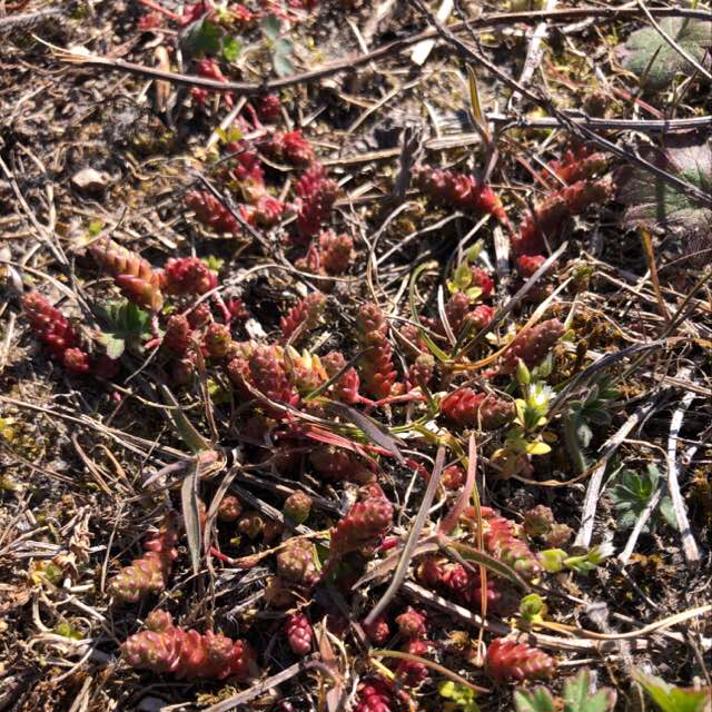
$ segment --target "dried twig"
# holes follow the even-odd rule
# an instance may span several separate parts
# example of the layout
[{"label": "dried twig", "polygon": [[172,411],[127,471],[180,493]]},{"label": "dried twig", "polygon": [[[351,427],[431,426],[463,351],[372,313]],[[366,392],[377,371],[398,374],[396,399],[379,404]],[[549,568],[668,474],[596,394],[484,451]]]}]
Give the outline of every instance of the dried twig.
[{"label": "dried twig", "polygon": [[660,397],[657,393],[654,398],[647,402],[628,418],[615,434],[609,438],[603,447],[603,453],[599,458],[591,475],[585,497],[581,521],[581,526],[575,540],[575,545],[586,548],[590,546],[603,478],[610,459],[631,431],[651,413]]},{"label": "dried twig", "polygon": [[[667,483],[671,498],[673,509],[682,540],[683,551],[688,564],[695,567],[700,564],[700,553],[690,527],[685,505],[681,494],[679,480],[679,467],[677,457],[677,450],[679,439],[679,433],[685,413],[697,395],[692,392],[687,392],[683,397],[678,408],[674,412],[671,419],[667,448],[667,456],[668,476]],[[684,378],[689,374],[689,369],[682,369],[677,375]]]}]

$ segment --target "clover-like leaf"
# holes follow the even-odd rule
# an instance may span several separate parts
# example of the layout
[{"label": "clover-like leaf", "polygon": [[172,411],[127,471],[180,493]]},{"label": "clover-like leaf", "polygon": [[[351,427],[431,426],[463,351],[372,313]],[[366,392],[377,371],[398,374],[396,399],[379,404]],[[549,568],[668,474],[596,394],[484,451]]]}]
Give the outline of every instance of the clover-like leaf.
[{"label": "clover-like leaf", "polygon": [[[690,74],[695,70],[693,65],[676,49],[667,41],[655,27],[646,27],[632,33],[624,45],[619,46],[618,51],[624,67],[634,73],[640,78],[645,89],[654,91],[666,88],[678,73]],[[709,64],[707,52],[712,46],[712,22],[697,19],[672,17],[662,19],[659,23],[661,29],[682,49],[699,63],[705,61]]]},{"label": "clover-like leaf", "polygon": [[616,693],[609,688],[603,688],[592,694],[591,689],[590,672],[583,668],[575,678],[569,678],[564,685],[564,712],[606,712],[612,709],[616,700]]},{"label": "clover-like leaf", "polygon": [[[709,236],[712,231],[712,205],[701,201],[645,170],[636,168],[624,170],[620,175],[619,199],[628,206],[624,216],[624,223],[630,226],[642,226],[650,229],[657,228],[676,235],[680,239],[682,248],[687,254],[705,246],[710,240]],[[683,180],[704,194],[712,195],[712,141],[701,141],[690,136],[684,138],[668,139],[666,148],[660,149],[651,147],[641,152],[642,157],[674,176]]]}]

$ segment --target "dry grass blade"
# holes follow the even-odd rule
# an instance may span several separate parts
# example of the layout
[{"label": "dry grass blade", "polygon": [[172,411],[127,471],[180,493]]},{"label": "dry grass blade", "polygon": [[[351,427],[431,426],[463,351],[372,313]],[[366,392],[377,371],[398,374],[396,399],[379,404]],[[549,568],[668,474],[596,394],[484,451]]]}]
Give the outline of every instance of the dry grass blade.
[{"label": "dry grass blade", "polygon": [[202,531],[198,491],[199,471],[199,461],[195,459],[181,486],[181,493],[182,513],[194,576],[200,571]]},{"label": "dry grass blade", "polygon": [[364,624],[369,626],[380,616],[397,593],[407,574],[408,567],[414,552],[417,546],[438,486],[445,461],[446,448],[441,445],[438,449],[434,466],[418,512],[410,530],[399,561],[387,590],[365,619]]},{"label": "dry grass blade", "polygon": [[471,561],[491,571],[495,574],[512,582],[525,591],[532,590],[529,585],[512,567],[482,551],[464,543],[453,541],[448,541],[443,543],[444,550],[460,562]]},{"label": "dry grass blade", "polygon": [[205,708],[205,712],[229,712],[249,703],[261,695],[294,677],[315,667],[313,657],[296,663],[239,693],[217,703]]},{"label": "dry grass blade", "polygon": [[431,660],[415,655],[401,651],[385,650],[372,650],[370,654],[374,657],[382,657],[398,659],[420,664],[431,669],[452,680],[476,692],[485,693],[491,692],[488,688],[485,688],[475,685],[465,678],[443,666]]},{"label": "dry grass blade", "polygon": [[160,390],[169,407],[164,410],[166,417],[170,420],[174,427],[176,432],[187,446],[196,454],[207,451],[212,449],[210,443],[199,433],[188,419],[182,409],[175,397],[167,386],[161,385]]},{"label": "dry grass blade", "polygon": [[[684,500],[682,495],[678,476],[679,468],[677,457],[677,451],[679,439],[678,434],[682,425],[683,419],[686,411],[696,397],[695,393],[689,392],[683,396],[679,407],[674,412],[671,419],[667,447],[667,455],[668,477],[667,482],[672,502],[673,509],[682,541],[684,555],[689,565],[695,568],[700,564],[700,552],[691,529]],[[684,369],[676,375],[684,378],[690,374]]]},{"label": "dry grass blade", "polygon": [[640,232],[644,250],[654,289],[660,312],[668,324],[670,321],[670,314],[662,294],[655,256],[654,248],[651,234],[648,230],[641,228]]},{"label": "dry grass blade", "polygon": [[481,135],[483,140],[486,144],[490,144],[492,140],[487,122],[480,98],[480,93],[478,87],[476,74],[474,69],[469,63],[467,66],[468,84],[470,103],[470,109],[474,123]]},{"label": "dry grass blade", "polygon": [[[466,479],[463,488],[458,494],[457,499],[453,507],[441,521],[438,530],[438,534],[442,536],[449,535],[458,524],[461,515],[467,505],[475,487],[477,460],[477,456],[475,434],[471,432],[469,440],[469,450],[466,473]],[[482,529],[481,520],[478,524],[480,532]]]},{"label": "dry grass blade", "polygon": [[327,408],[341,416],[355,425],[374,443],[383,448],[401,464],[405,464],[404,458],[400,450],[400,447],[396,439],[389,434],[383,427],[372,419],[351,407],[341,403],[331,402]]}]

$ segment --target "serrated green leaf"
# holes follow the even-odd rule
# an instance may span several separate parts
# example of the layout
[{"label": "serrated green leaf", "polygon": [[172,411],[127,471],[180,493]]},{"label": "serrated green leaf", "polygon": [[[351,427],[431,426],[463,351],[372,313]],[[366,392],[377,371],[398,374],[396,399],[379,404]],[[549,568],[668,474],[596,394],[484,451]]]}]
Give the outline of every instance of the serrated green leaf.
[{"label": "serrated green leaf", "polygon": [[514,703],[517,712],[555,712],[555,704],[550,692],[545,687],[538,687],[531,691],[517,690],[514,694]]},{"label": "serrated green leaf", "polygon": [[589,671],[584,669],[574,678],[569,678],[564,685],[564,712],[605,712],[613,707],[616,698],[614,691],[607,689],[602,689],[591,695],[590,688],[591,684]]},{"label": "serrated green leaf", "polygon": [[[659,487],[660,473],[654,465],[649,465],[643,473],[637,473],[633,471],[624,469],[619,472],[613,481],[614,485],[607,494],[617,511],[619,527],[624,529],[633,527],[653,496]],[[664,498],[659,504],[643,528],[644,532],[655,530],[661,516],[667,521],[670,515],[672,522],[676,521],[668,498]],[[669,511],[665,514],[662,510],[663,502],[668,500],[666,507]]]},{"label": "serrated green leaf", "polygon": [[634,671],[634,677],[642,686],[661,712],[703,712],[710,699],[711,689],[692,690],[676,687],[655,676],[645,674],[640,671]]},{"label": "serrated green leaf", "polygon": [[[631,34],[625,44],[618,49],[624,67],[637,75],[641,80],[645,89],[652,91],[662,90],[667,87],[678,73],[688,75],[695,71],[694,66],[683,57],[675,48],[671,46],[655,27],[645,27]],[[712,48],[712,22],[708,21],[686,18],[671,17],[662,19],[659,23],[661,29],[679,45],[685,52],[699,63],[703,63],[708,49]]]}]

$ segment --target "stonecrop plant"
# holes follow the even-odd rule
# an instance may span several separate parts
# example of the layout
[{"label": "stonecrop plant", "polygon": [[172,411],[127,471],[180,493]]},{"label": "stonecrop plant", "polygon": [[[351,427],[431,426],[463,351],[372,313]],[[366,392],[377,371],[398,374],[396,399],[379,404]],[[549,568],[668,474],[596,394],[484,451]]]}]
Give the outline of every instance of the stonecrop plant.
[{"label": "stonecrop plant", "polygon": [[[703,4],[517,3],[444,4],[434,19],[422,3],[296,0],[141,0],[123,5],[78,51],[42,41],[42,62],[71,61],[86,73],[52,115],[71,117],[65,141],[40,161],[21,141],[38,117],[8,112],[0,139],[0,208],[18,199],[27,229],[8,222],[18,242],[30,233],[37,244],[0,254],[11,319],[1,339],[0,495],[18,510],[2,521],[0,566],[7,566],[6,638],[14,640],[15,624],[35,627],[13,667],[8,695],[47,672],[58,677],[77,698],[55,709],[177,709],[358,712],[612,712],[620,697],[611,685],[636,686],[635,705],[646,695],[664,712],[702,712],[710,649],[709,558],[709,344],[710,156],[709,117],[698,96],[709,79],[710,44],[704,37]],[[88,78],[99,67],[138,79],[111,85],[125,104],[132,135],[110,141],[120,122],[91,132],[84,122],[110,107],[75,112],[71,97],[99,91]],[[106,172],[65,181],[74,193],[55,195],[50,176],[104,142]],[[43,66],[16,110],[75,76]],[[78,3],[59,28],[71,37],[111,3]],[[38,414],[32,437],[17,427],[17,412],[29,406]],[[649,21],[614,51],[628,21]],[[675,674],[677,686],[634,669]],[[16,468],[36,479],[18,484],[6,472]],[[3,5],[3,24],[27,3]],[[331,57],[338,47],[348,48],[352,62]],[[36,708],[54,709],[56,688]],[[53,2],[41,17],[66,12]],[[35,55],[16,66],[40,67]]]}]

